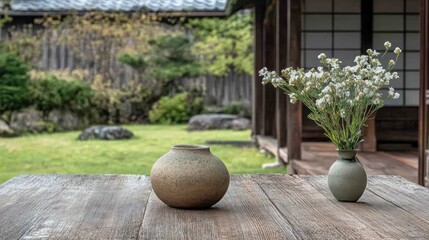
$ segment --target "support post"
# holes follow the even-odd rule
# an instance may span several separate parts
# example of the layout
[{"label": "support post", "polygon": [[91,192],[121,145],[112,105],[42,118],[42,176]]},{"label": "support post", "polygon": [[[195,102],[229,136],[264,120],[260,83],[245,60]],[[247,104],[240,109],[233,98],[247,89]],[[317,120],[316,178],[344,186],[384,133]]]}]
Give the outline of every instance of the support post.
[{"label": "support post", "polygon": [[[276,69],[276,41],[275,32],[276,28],[275,7],[275,0],[267,0],[266,3],[265,17],[263,30],[264,34],[264,65],[269,69]],[[276,90],[271,84],[263,85],[263,89],[262,126],[262,135],[267,136],[271,136],[275,137],[276,133],[276,124],[275,126],[276,118],[275,106],[276,102]]]},{"label": "support post", "polygon": [[[280,74],[282,69],[284,69],[287,65],[287,56],[288,52],[286,43],[288,42],[287,38],[288,36],[287,32],[288,26],[287,1],[277,0],[276,15],[276,38],[277,36],[276,45],[276,51],[277,55],[276,66],[276,72]],[[287,105],[287,95],[281,90],[277,88],[276,95],[276,125],[277,135],[277,147],[280,148],[286,147],[287,143],[287,121],[286,117],[287,113],[286,111]],[[288,160],[284,159],[286,161]]]},{"label": "support post", "polygon": [[[275,109],[276,131],[277,149],[276,162],[263,164],[264,169],[272,168],[276,168],[283,167],[287,161],[287,159],[281,159],[280,149],[286,147],[287,141],[287,124],[286,117],[287,97],[281,89],[276,89],[275,96],[276,103],[275,104],[276,108]],[[287,41],[287,2],[280,0],[276,0],[275,16],[276,26],[275,34],[276,38],[275,53],[276,51],[276,65],[275,69],[278,74],[287,64],[287,44],[285,44]]]},{"label": "support post", "polygon": [[263,68],[263,25],[265,10],[265,3],[258,2],[254,7],[254,69],[252,85],[252,135],[255,139],[256,136],[261,134],[262,123],[262,101],[263,87],[258,73],[261,68]]},{"label": "support post", "polygon": [[429,0],[421,0],[420,4],[420,83],[419,106],[419,150],[418,173],[418,184],[425,186],[425,163],[426,165],[425,153],[427,145],[427,108],[426,97],[427,85],[429,66],[429,41],[428,37],[429,25]]},{"label": "support post", "polygon": [[[287,44],[288,54],[287,65],[295,68],[300,66],[301,42],[301,18],[302,0],[287,0],[288,5],[287,7],[288,23],[287,34],[288,32],[287,40],[288,38]],[[301,159],[302,122],[302,102],[297,102],[296,104],[292,104],[287,100],[287,134],[288,156],[288,170],[293,169],[293,160],[297,160]]]},{"label": "support post", "polygon": [[[372,48],[373,42],[373,0],[361,0],[361,54],[366,54],[366,49]],[[360,145],[360,150],[368,152],[375,152],[377,149],[376,124],[376,120],[375,122],[376,115],[372,115],[366,122],[367,127],[363,128],[363,137],[364,141]]]}]

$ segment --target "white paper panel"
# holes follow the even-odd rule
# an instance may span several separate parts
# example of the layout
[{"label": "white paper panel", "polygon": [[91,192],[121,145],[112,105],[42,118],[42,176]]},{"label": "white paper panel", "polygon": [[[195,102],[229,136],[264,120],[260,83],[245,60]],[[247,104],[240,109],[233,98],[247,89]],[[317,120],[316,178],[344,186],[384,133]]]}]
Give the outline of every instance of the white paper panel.
[{"label": "white paper panel", "polygon": [[406,0],[406,12],[413,13],[419,13],[420,3],[420,1],[418,0]]},{"label": "white paper panel", "polygon": [[419,104],[419,91],[417,90],[406,90],[405,93],[405,105],[408,106],[418,106]]},{"label": "white paper panel", "polygon": [[419,31],[419,15],[407,15],[406,18],[406,31]]},{"label": "white paper panel", "polygon": [[342,66],[352,66],[356,64],[353,61],[357,55],[360,55],[360,51],[358,50],[335,50],[334,52],[334,56],[335,58],[339,58],[342,62]]},{"label": "white paper panel", "polygon": [[329,33],[312,33],[308,32],[310,33],[306,33],[306,39],[305,44],[306,42],[306,48],[331,48],[332,46],[332,34],[328,32]]},{"label": "white paper panel", "polygon": [[353,33],[337,32],[335,33],[334,34],[334,47],[337,48],[353,48],[360,49],[361,39],[361,37],[360,32],[356,33]]},{"label": "white paper panel", "polygon": [[386,106],[403,106],[404,98],[404,91],[402,90],[396,90],[400,95],[401,96],[397,99],[389,99],[387,98],[388,94],[388,90],[381,90],[380,93],[381,91]]},{"label": "white paper panel", "polygon": [[334,11],[337,12],[352,12],[359,13],[360,11],[361,5],[361,1],[359,0],[335,0]]},{"label": "white paper panel", "polygon": [[395,47],[399,47],[402,49],[404,48],[403,35],[402,33],[374,33],[373,36],[373,48],[376,49],[383,50],[385,49],[384,44],[386,41],[390,41],[392,43],[392,47],[391,49],[392,51]]},{"label": "white paper panel", "polygon": [[359,30],[361,29],[360,24],[361,19],[360,15],[334,15],[334,25],[335,25],[334,29],[337,30]]},{"label": "white paper panel", "polygon": [[[396,54],[392,53],[394,52],[388,52],[383,58],[380,58],[380,62],[382,63],[384,68],[386,68],[388,63],[391,59],[394,60],[396,59]],[[404,55],[401,55],[398,60],[394,68],[395,71],[402,70],[404,69]],[[380,56],[381,57],[381,55],[385,52],[379,52],[381,53]]]},{"label": "white paper panel", "polygon": [[[419,67],[420,57],[419,53],[413,52],[409,52],[405,54],[406,56],[406,69],[409,70],[419,70]],[[403,59],[403,56],[402,57]]]},{"label": "white paper panel", "polygon": [[306,15],[305,18],[305,30],[332,30],[332,17],[329,15]]},{"label": "white paper panel", "polygon": [[420,44],[420,34],[418,33],[407,33],[406,36],[406,50],[419,50]]},{"label": "white paper panel", "polygon": [[329,50],[324,51],[312,50],[307,50],[305,55],[306,59],[305,58],[306,63],[305,67],[308,68],[315,68],[322,65],[317,57],[321,52],[324,52],[329,58],[331,55],[331,51]]},{"label": "white paper panel", "polygon": [[306,0],[304,1],[305,7],[305,12],[331,12],[332,10],[332,1],[330,0]]},{"label": "white paper panel", "polygon": [[417,71],[407,71],[406,74],[406,88],[419,88],[419,80],[420,76],[418,75],[421,74]]},{"label": "white paper panel", "polygon": [[374,26],[374,31],[403,31],[403,15],[374,15],[374,23],[373,28]]},{"label": "white paper panel", "polygon": [[388,86],[391,86],[395,88],[396,89],[403,89],[404,87],[404,72],[402,71],[395,71],[398,72],[399,77],[398,79],[394,79],[390,81],[390,85]]},{"label": "white paper panel", "polygon": [[374,0],[374,12],[377,13],[387,13],[385,12],[394,13],[400,13],[404,11],[403,9],[404,1],[402,0]]}]

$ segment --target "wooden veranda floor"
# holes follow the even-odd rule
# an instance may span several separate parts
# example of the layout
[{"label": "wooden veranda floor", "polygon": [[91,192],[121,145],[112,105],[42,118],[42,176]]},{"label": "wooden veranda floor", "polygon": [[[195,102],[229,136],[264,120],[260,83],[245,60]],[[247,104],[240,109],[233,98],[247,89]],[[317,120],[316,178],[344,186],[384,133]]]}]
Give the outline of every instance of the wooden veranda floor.
[{"label": "wooden veranda floor", "polygon": [[[413,182],[417,182],[418,152],[416,151],[407,151],[399,150],[397,151],[358,152],[357,156],[365,168],[369,175],[399,175]],[[302,142],[302,159],[294,161],[292,166],[295,173],[303,175],[327,175],[329,168],[337,158],[337,154],[335,150],[335,146],[331,143],[323,142]],[[271,152],[276,148],[276,141],[274,138],[270,139],[265,138],[259,141],[261,146]],[[287,149],[281,149],[280,153],[281,157],[286,156],[287,152]]]}]

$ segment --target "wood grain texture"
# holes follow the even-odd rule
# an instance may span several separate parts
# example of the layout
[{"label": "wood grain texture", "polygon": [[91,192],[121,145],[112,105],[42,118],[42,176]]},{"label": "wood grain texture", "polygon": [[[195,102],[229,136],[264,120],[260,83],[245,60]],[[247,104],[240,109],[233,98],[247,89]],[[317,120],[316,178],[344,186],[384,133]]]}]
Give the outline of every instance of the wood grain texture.
[{"label": "wood grain texture", "polygon": [[[428,221],[423,221],[409,212],[389,201],[375,194],[374,193],[373,184],[370,184],[357,204],[343,203],[339,203],[330,192],[327,183],[327,178],[324,176],[300,176],[314,187],[328,199],[342,208],[341,212],[345,212],[351,214],[362,222],[366,224],[368,228],[379,233],[383,238],[398,239],[429,239]],[[380,177],[374,176],[370,176],[370,182],[377,182]],[[395,197],[403,198],[405,193],[401,193],[401,195]],[[424,204],[419,204],[418,207],[424,207]]]},{"label": "wood grain texture", "polygon": [[212,208],[205,210],[187,210],[171,208],[163,204],[152,191],[148,177],[135,175],[42,175],[20,176],[0,185],[0,239],[271,239],[429,239],[429,189],[417,185],[399,177],[391,176],[373,176],[369,178],[368,189],[358,203],[341,203],[335,200],[328,189],[325,176],[308,176],[272,174],[270,175],[232,175],[228,192],[223,199]]},{"label": "wood grain texture", "polygon": [[242,176],[232,176],[229,189],[225,197],[211,209],[207,210],[196,210],[192,211],[170,208],[165,205],[157,198],[155,194],[152,194],[149,201],[145,218],[140,231],[142,239],[296,239],[291,225],[283,217],[270,202],[265,194],[249,175]]},{"label": "wood grain texture", "polygon": [[19,238],[28,239],[61,238],[65,236],[81,239],[114,239],[135,238],[138,234],[138,230],[142,222],[147,200],[151,190],[148,177],[144,176],[92,175],[44,175],[40,176],[22,176],[14,179],[0,188],[1,199],[8,201],[4,204],[0,202],[0,238],[9,239],[15,239]]},{"label": "wood grain texture", "polygon": [[332,202],[303,179],[298,176],[290,175],[282,175],[263,175],[255,176],[254,179],[264,191],[270,200],[294,228],[294,233],[301,239],[374,239],[383,237],[376,231],[369,229],[367,225],[358,219],[352,214],[342,211],[341,207],[336,202]]}]

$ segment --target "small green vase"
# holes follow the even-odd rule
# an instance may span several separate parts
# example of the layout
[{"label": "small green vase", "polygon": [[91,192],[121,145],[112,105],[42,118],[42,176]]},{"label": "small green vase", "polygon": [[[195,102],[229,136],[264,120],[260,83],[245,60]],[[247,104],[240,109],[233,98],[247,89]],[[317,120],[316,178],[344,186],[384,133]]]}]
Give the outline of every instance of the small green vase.
[{"label": "small green vase", "polygon": [[334,196],[338,201],[345,202],[357,202],[364,192],[367,184],[367,175],[362,165],[356,156],[356,151],[348,151],[338,150],[339,158],[335,162],[330,168],[328,174],[328,185],[330,190]]}]

